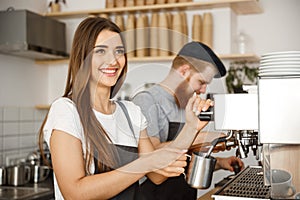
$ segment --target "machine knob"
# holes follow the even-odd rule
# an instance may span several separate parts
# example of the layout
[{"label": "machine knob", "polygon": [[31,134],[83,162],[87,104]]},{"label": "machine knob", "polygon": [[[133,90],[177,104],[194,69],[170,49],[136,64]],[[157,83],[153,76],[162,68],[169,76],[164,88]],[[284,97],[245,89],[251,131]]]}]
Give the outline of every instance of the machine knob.
[{"label": "machine knob", "polygon": [[241,169],[238,163],[239,162],[235,162],[232,164],[233,170],[234,168],[234,173],[237,174],[241,171]]}]

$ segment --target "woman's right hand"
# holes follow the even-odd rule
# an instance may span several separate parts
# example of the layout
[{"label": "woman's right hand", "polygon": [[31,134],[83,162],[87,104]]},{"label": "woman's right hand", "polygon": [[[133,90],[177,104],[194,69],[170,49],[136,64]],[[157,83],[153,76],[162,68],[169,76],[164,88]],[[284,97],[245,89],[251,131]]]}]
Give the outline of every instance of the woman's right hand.
[{"label": "woman's right hand", "polygon": [[167,166],[167,167],[160,169],[156,170],[155,172],[162,175],[166,177],[173,177],[180,176],[185,170],[186,165],[187,167],[187,158],[186,154],[184,154],[181,156],[176,160],[172,163]]}]

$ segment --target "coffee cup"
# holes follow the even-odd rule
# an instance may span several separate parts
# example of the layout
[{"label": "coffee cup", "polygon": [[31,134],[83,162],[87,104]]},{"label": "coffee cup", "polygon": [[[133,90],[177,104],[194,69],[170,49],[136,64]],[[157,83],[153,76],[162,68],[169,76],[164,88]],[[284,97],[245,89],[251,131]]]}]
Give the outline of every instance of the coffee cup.
[{"label": "coffee cup", "polygon": [[288,172],[284,170],[278,169],[272,169],[271,174],[271,197],[275,199],[280,199],[290,197],[294,195],[296,191],[295,192],[295,188],[292,184],[292,175]]},{"label": "coffee cup", "polygon": [[206,153],[198,152],[193,152],[191,157],[191,161],[189,165],[187,174],[186,179],[187,182],[191,187],[199,189],[206,189],[210,187],[214,169],[215,169],[216,160],[215,158],[211,156],[207,156],[207,154]]}]

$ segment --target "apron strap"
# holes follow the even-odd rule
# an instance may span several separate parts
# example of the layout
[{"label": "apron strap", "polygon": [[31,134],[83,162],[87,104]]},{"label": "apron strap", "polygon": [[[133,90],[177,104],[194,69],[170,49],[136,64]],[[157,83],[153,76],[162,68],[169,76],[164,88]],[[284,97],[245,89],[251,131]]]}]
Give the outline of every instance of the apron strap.
[{"label": "apron strap", "polygon": [[130,117],[128,113],[128,111],[126,107],[122,102],[118,101],[116,101],[120,106],[124,113],[127,119],[128,123],[129,126],[134,136],[135,136],[134,133],[134,131]]},{"label": "apron strap", "polygon": [[[128,113],[126,106],[121,102],[120,101],[116,101],[123,111],[127,119],[128,123],[129,126],[131,130],[136,141],[137,141],[135,136],[134,131],[131,120]],[[98,159],[97,161],[98,155],[98,151],[94,150],[94,161],[95,169],[94,173],[97,174],[99,173],[98,166]]]}]

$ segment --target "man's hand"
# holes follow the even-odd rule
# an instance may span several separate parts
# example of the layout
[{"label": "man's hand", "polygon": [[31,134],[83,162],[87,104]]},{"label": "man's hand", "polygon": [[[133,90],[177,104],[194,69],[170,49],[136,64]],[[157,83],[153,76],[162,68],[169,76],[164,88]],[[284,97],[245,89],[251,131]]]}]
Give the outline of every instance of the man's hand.
[{"label": "man's hand", "polygon": [[228,170],[232,172],[234,172],[234,165],[237,163],[241,170],[244,169],[244,164],[238,157],[232,156],[231,157],[223,158],[219,157],[217,158],[217,162],[215,168],[215,170],[221,169]]}]

